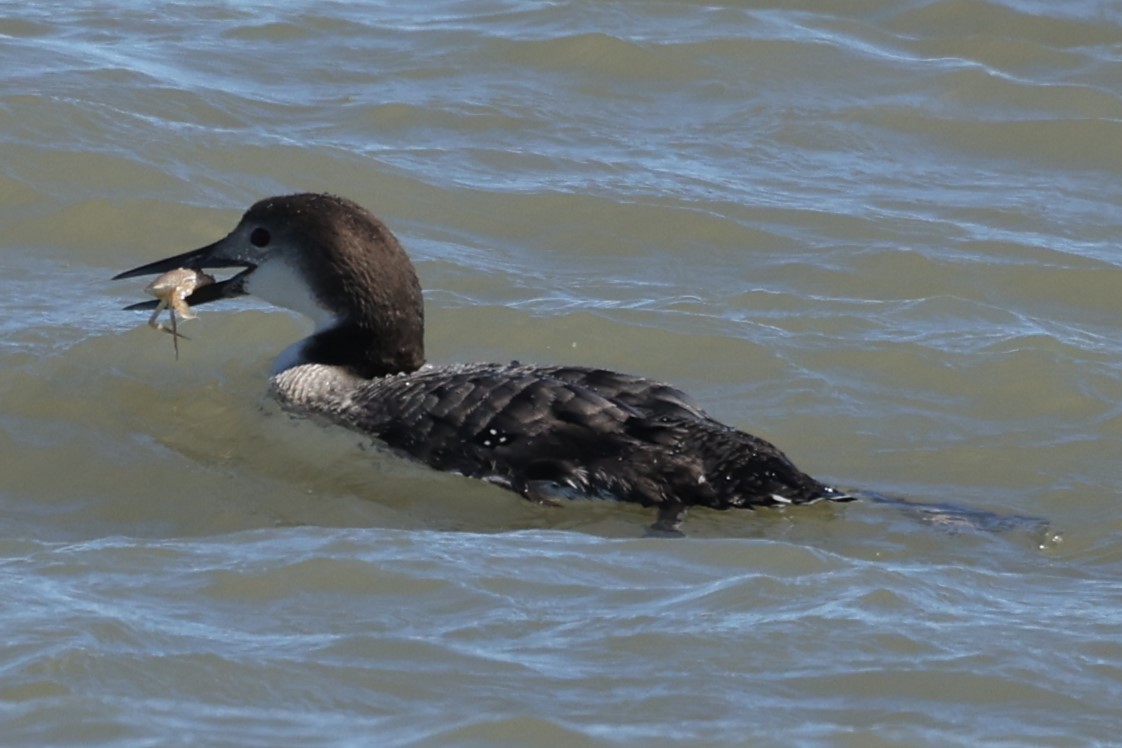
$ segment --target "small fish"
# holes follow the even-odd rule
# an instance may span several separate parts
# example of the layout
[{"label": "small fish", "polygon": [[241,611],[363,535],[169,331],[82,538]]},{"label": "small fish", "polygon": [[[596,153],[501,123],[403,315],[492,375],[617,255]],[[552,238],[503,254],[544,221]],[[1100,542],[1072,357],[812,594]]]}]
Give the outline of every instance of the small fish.
[{"label": "small fish", "polygon": [[[197,318],[185,301],[197,288],[213,283],[214,277],[194,269],[178,268],[160,275],[145,288],[145,292],[157,298],[159,303],[148,321],[149,326],[172,334],[176,359],[178,360],[178,338],[189,339],[177,331],[177,313],[185,320]],[[158,321],[159,316],[165,308],[169,311],[172,326],[168,327]]]}]

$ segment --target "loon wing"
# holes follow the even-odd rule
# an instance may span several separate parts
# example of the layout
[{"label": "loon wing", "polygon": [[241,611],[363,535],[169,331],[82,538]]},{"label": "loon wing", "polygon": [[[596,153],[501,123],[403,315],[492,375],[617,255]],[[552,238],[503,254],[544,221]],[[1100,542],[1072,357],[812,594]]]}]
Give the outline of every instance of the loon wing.
[{"label": "loon wing", "polygon": [[672,417],[686,419],[705,419],[709,418],[700,404],[686,393],[670,385],[643,377],[603,369],[574,366],[556,366],[552,367],[537,367],[537,371],[543,376],[549,377],[593,390],[607,399],[627,406],[649,417]]}]

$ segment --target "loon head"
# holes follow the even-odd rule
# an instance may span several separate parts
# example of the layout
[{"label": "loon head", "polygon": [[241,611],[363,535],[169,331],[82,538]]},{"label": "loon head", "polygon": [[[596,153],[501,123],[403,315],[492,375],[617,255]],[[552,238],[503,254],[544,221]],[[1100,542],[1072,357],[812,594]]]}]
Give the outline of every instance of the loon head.
[{"label": "loon head", "polygon": [[[251,206],[232,233],[213,244],[118,274],[113,280],[163,273],[175,269],[244,268],[230,278],[197,288],[186,300],[191,306],[247,294],[311,317],[316,326],[315,333],[286,350],[277,361],[276,372],[304,362],[338,366],[364,378],[417,370],[423,365],[423,299],[413,265],[393,234],[372,214],[352,201],[326,194],[297,194],[264,199]],[[153,308],[155,302],[142,302],[127,309]]]}]

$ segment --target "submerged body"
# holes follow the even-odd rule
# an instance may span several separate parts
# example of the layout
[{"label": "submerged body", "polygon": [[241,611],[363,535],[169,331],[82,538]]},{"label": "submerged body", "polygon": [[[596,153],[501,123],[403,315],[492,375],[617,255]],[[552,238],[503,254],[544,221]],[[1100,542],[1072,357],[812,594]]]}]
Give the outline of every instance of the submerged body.
[{"label": "submerged body", "polygon": [[362,380],[335,367],[307,364],[286,368],[271,379],[272,393],[292,412],[321,415],[350,429],[376,437],[395,450],[432,467],[492,482],[543,503],[564,495],[616,499],[659,507],[658,530],[677,531],[689,505],[720,509],[801,504],[827,498],[848,498],[802,473],[772,444],[714,421],[681,392],[660,383],[598,369],[491,364],[469,364],[427,368],[411,373]]},{"label": "submerged body", "polygon": [[721,509],[798,504],[850,498],[799,471],[784,454],[768,442],[713,420],[686,394],[661,382],[599,369],[511,364],[424,365],[422,294],[412,264],[392,234],[375,217],[351,201],[328,195],[304,194],[266,199],[252,206],[231,234],[215,244],[117,275],[123,278],[183,268],[244,267],[232,278],[201,287],[185,300],[193,305],[248,293],[307,315],[317,324],[315,332],[280,354],[270,383],[273,394],[291,412],[317,415],[380,440],[394,450],[433,467],[492,482],[539,502],[561,495],[579,495],[635,502],[660,509],[655,529],[677,532],[689,505]]}]

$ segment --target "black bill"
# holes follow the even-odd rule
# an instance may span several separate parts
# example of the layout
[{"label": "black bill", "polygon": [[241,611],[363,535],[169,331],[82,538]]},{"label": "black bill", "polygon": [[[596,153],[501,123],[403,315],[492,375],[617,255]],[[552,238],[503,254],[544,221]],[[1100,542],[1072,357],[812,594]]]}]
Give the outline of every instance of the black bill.
[{"label": "black bill", "polygon": [[[229,257],[224,254],[226,239],[213,244],[175,256],[150,263],[115,275],[111,280],[118,280],[150,275],[157,275],[181,268],[200,270],[219,268],[241,267],[246,269],[227,279],[197,287],[186,299],[188,305],[195,306],[226,298],[231,298],[248,294],[244,287],[245,278],[256,268],[256,264],[241,257]],[[125,310],[153,310],[160,302],[154,299],[125,306]]]}]

